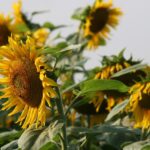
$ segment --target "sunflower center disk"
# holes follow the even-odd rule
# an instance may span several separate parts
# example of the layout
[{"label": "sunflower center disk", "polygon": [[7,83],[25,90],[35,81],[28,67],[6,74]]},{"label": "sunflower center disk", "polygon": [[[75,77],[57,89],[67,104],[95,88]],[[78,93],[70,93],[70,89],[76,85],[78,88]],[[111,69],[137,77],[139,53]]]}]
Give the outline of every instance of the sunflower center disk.
[{"label": "sunflower center disk", "polygon": [[13,71],[11,77],[11,81],[12,87],[14,91],[14,94],[20,98],[24,102],[32,107],[38,107],[40,105],[42,97],[42,91],[43,89],[41,80],[39,78],[39,74],[37,73],[35,65],[29,60],[28,61],[21,63],[23,62],[18,62],[18,63],[12,71]]},{"label": "sunflower center disk", "polygon": [[144,94],[143,93],[142,98],[139,102],[140,107],[144,109],[150,109],[150,95]]},{"label": "sunflower center disk", "polygon": [[107,23],[109,15],[109,13],[108,9],[104,8],[100,8],[96,10],[92,13],[92,16],[90,29],[93,33],[97,33],[102,30]]},{"label": "sunflower center disk", "polygon": [[11,32],[10,31],[6,25],[0,25],[0,46],[3,45],[8,44],[8,38],[11,34]]}]

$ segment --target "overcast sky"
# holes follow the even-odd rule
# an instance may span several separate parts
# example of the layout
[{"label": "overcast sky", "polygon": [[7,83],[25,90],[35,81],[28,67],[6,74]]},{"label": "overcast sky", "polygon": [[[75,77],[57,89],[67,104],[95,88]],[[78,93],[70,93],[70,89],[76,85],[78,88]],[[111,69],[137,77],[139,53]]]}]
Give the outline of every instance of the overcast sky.
[{"label": "overcast sky", "polygon": [[[100,60],[101,56],[106,55],[114,54],[118,53],[121,49],[126,48],[125,56],[129,57],[132,54],[135,59],[141,59],[145,62],[150,63],[149,55],[150,53],[150,0],[114,0],[115,6],[120,7],[125,15],[120,19],[120,23],[116,30],[111,32],[111,39],[107,41],[107,46],[103,47],[100,47],[98,51],[90,52],[85,52],[85,56],[91,58],[87,66],[92,68],[93,64],[98,65]],[[71,33],[77,29],[78,22],[70,19],[70,17],[74,10],[79,7],[84,7],[88,4],[92,4],[93,0],[23,0],[23,12],[31,12],[41,10],[49,10],[49,12],[35,17],[34,20],[41,23],[45,21],[50,21],[56,24],[65,24],[69,25],[69,29],[65,30],[64,34]],[[12,12],[11,4],[17,0],[0,0],[0,13],[5,12]]]}]

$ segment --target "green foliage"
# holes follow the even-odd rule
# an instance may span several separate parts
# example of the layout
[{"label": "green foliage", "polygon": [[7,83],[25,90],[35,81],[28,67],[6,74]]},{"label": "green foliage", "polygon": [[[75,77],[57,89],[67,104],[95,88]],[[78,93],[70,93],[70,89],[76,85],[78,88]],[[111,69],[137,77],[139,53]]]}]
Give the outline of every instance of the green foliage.
[{"label": "green foliage", "polygon": [[1,150],[18,150],[18,140],[13,140],[15,141],[12,141],[9,143],[1,147]]},{"label": "green foliage", "polygon": [[102,91],[108,90],[112,90],[120,92],[124,92],[123,93],[128,91],[129,88],[126,85],[119,81],[115,80],[109,80],[111,79],[106,80],[94,79],[95,80],[90,80],[86,81],[81,84],[81,90],[80,95],[83,95],[89,92]]},{"label": "green foliage", "polygon": [[60,134],[61,130],[61,129],[63,125],[62,123],[54,122],[55,123],[51,123],[50,126],[41,128],[37,128],[37,130],[34,125],[33,127],[26,130],[25,131],[21,136],[18,141],[19,148],[23,149],[24,150],[39,150],[44,145],[48,143],[49,142],[53,143],[56,147],[59,147],[59,144],[54,141],[54,138]]},{"label": "green foliage", "polygon": [[55,26],[52,22],[45,22],[43,25],[43,27],[47,28],[51,31],[64,27],[67,27],[64,25]]},{"label": "green foliage", "polygon": [[11,130],[13,131],[9,131],[1,132],[0,135],[0,147],[1,147],[6,144],[10,142],[19,138],[22,133],[21,131]]},{"label": "green foliage", "polygon": [[135,72],[135,71],[143,69],[147,67],[147,64],[138,64],[131,66],[120,71],[112,75],[112,78],[117,77],[130,73]]},{"label": "green foliage", "polygon": [[107,121],[105,122],[110,121],[116,118],[120,118],[118,117],[119,113],[123,112],[124,108],[128,105],[129,101],[130,100],[124,100],[124,101],[115,106],[110,112],[107,116],[108,117],[104,120]]},{"label": "green foliage", "polygon": [[144,141],[139,141],[131,144],[124,147],[123,146],[123,150],[150,150],[150,140],[148,139]]},{"label": "green foliage", "polygon": [[72,18],[77,20],[84,21],[85,21],[86,18],[89,13],[90,9],[91,9],[90,6],[85,7],[87,8],[80,8],[76,9],[73,15],[72,14]]}]

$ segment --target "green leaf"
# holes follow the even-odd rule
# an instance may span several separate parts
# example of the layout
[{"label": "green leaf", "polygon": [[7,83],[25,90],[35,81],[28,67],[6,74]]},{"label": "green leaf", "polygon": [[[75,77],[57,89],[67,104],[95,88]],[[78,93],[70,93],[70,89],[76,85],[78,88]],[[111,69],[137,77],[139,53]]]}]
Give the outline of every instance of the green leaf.
[{"label": "green leaf", "polygon": [[18,140],[15,140],[1,147],[1,150],[18,150]]},{"label": "green leaf", "polygon": [[53,123],[48,127],[39,128],[35,129],[34,125],[33,127],[26,130],[25,131],[21,136],[18,141],[18,144],[19,148],[23,149],[24,150],[39,150],[43,146],[49,142],[55,143],[56,147],[58,147],[58,145],[54,140],[54,139],[61,131],[61,129],[63,125],[62,123],[58,123],[57,121]]},{"label": "green leaf", "polygon": [[[51,47],[53,48],[49,47],[45,48],[42,52],[44,54],[57,54],[61,53],[72,50],[72,49],[76,49],[81,47],[81,45],[79,44],[75,44],[77,45],[70,45],[62,49],[61,47],[56,47],[58,46],[54,47]],[[61,46],[62,46],[62,45],[61,44]]]},{"label": "green leaf", "polygon": [[118,77],[132,72],[136,72],[135,71],[143,69],[147,67],[147,64],[136,64],[138,65],[134,65],[120,71],[112,75],[111,78]]},{"label": "green leaf", "polygon": [[123,150],[150,150],[150,139],[148,139],[144,141],[139,141],[131,144],[124,147],[123,146]]},{"label": "green leaf", "polygon": [[19,24],[15,26],[15,27],[18,33],[19,32],[25,32],[29,31],[29,29],[26,24],[22,23],[24,24]]},{"label": "green leaf", "polygon": [[66,27],[66,25],[62,25],[56,26],[52,23],[50,22],[45,22],[43,26],[43,27],[47,28],[51,31],[52,31],[59,28]]},{"label": "green leaf", "polygon": [[73,15],[72,14],[72,19],[74,19],[84,21],[89,12],[91,7],[89,6],[85,7],[87,8],[80,8],[76,9]]},{"label": "green leaf", "polygon": [[120,92],[127,92],[129,88],[130,87],[128,87],[124,84],[121,82],[117,80],[108,80],[110,79],[106,80],[94,79],[95,80],[90,80],[83,82],[82,87],[81,85],[81,90],[80,95],[83,95],[89,92],[101,91],[108,90],[114,90]]},{"label": "green leaf", "polygon": [[106,40],[103,38],[101,38],[99,44],[99,45],[104,46],[106,45]]},{"label": "green leaf", "polygon": [[51,142],[48,142],[46,145],[42,146],[43,147],[39,149],[42,150],[57,150],[59,148],[56,146],[57,145]]},{"label": "green leaf", "polygon": [[19,138],[22,132],[21,131],[11,130],[13,131],[8,131],[0,133],[0,147],[14,140]]},{"label": "green leaf", "polygon": [[105,120],[105,121],[109,121],[113,119],[115,117],[126,107],[129,102],[129,100],[124,100],[124,101],[115,106],[108,115],[106,119]]},{"label": "green leaf", "polygon": [[32,16],[45,13],[49,12],[49,10],[43,10],[41,11],[36,11],[32,12],[31,16],[32,14]]}]

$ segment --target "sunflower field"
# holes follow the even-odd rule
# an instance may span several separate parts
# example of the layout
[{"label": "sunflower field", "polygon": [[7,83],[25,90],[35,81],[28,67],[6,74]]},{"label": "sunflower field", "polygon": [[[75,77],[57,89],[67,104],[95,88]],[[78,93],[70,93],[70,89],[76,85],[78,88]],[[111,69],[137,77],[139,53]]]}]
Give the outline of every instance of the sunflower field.
[{"label": "sunflower field", "polygon": [[[127,58],[123,55],[129,51],[123,48],[118,54],[110,55],[104,55],[99,62],[99,66],[94,67],[90,69],[85,66],[89,60],[82,54],[86,51],[91,51],[95,52],[102,47],[106,46],[109,41],[111,32],[116,29],[118,24],[124,13],[121,9],[114,5],[113,0],[93,0],[93,4],[75,10],[70,18],[79,23],[75,31],[65,36],[56,30],[61,31],[63,28],[68,29],[68,25],[56,25],[48,20],[42,24],[33,21],[32,18],[38,15],[43,15],[47,11],[36,11],[29,14],[25,13],[22,9],[22,0],[17,0],[12,5],[12,9],[8,14],[0,13],[0,146],[1,150],[150,150],[150,66],[132,56]],[[76,78],[80,78],[78,82]]]}]

